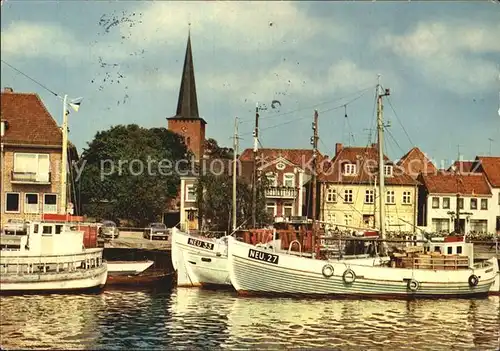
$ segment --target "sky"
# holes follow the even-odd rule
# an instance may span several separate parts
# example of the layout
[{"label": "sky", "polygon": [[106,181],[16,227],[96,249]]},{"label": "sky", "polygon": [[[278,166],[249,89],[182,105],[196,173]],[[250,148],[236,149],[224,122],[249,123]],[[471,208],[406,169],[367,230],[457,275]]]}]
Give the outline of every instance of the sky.
[{"label": "sky", "polygon": [[[207,137],[215,138],[222,145],[231,147],[235,116],[239,118],[240,149],[251,147],[256,103],[261,106],[259,126],[261,148],[310,148],[311,126],[315,108],[319,114],[319,147],[321,152],[332,156],[337,142],[353,146],[365,146],[375,141],[375,89],[379,73],[381,85],[390,89],[390,96],[384,99],[384,119],[389,125],[386,129],[386,152],[394,161],[416,145],[440,166],[447,167],[460,151],[462,159],[472,159],[477,155],[500,155],[500,5],[490,1],[448,2],[406,1],[380,2],[260,2],[96,1],[4,0],[1,10],[1,58],[58,94],[84,98],[79,112],[70,114],[70,140],[82,151],[98,132],[116,125],[133,123],[146,127],[167,127],[167,118],[175,115],[188,31],[190,27],[199,108],[201,116],[207,121]],[[61,123],[61,100],[3,63],[1,67],[1,84],[16,91],[38,93],[55,119]]]}]

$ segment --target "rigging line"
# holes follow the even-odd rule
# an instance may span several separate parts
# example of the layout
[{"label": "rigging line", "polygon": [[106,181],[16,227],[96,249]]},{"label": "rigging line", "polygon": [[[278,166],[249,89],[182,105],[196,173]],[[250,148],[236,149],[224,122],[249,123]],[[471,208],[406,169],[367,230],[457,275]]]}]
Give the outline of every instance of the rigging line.
[{"label": "rigging line", "polygon": [[26,74],[8,63],[5,60],[1,59],[1,63],[2,62],[14,70],[32,81],[54,95],[58,97],[60,97],[58,94],[53,91],[43,84]]},{"label": "rigging line", "polygon": [[[368,91],[368,90],[373,88],[373,86],[371,86],[364,89],[359,90],[343,96],[344,97],[337,98],[332,100],[326,101],[302,108],[297,109],[277,114],[276,115],[264,116],[259,117],[259,119],[270,119],[286,115],[305,110],[307,110],[323,105],[341,100],[345,99],[353,95],[364,92]],[[255,120],[253,118],[249,118],[247,119],[243,119],[239,122],[242,123],[247,123],[252,122]]]},{"label": "rigging line", "polygon": [[401,147],[389,129],[385,128],[384,128],[387,133],[398,147],[404,155],[405,152]]},{"label": "rigging line", "polygon": [[333,153],[332,149],[331,149],[325,144],[321,138],[318,138],[321,143],[325,148],[326,151],[331,155],[333,155]]},{"label": "rigging line", "polygon": [[354,134],[352,133],[352,129],[347,113],[347,105],[344,105],[345,113],[345,119],[347,122],[349,137],[348,141],[350,146],[351,135],[352,136],[352,140],[354,145],[356,144]]},{"label": "rigging line", "polygon": [[[363,93],[351,100],[346,103],[336,106],[332,108],[320,111],[318,111],[318,113],[322,113],[331,111],[339,109],[354,102],[362,97],[366,92],[366,91]],[[302,117],[295,119],[264,128],[259,128],[260,131],[275,128],[284,125],[292,123],[297,121],[307,119],[311,117],[309,116],[305,116],[307,117]],[[242,133],[241,136],[248,135],[253,133],[253,131],[245,133]]]},{"label": "rigging line", "polygon": [[411,144],[411,145],[415,145],[414,144],[407,131],[401,121],[399,117],[394,108],[390,98],[387,95],[387,100],[396,118],[404,132]]}]

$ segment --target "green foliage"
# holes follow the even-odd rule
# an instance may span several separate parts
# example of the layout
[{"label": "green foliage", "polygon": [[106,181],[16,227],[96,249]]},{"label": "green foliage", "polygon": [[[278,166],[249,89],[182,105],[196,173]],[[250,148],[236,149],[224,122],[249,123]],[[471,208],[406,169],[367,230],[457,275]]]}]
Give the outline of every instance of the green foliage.
[{"label": "green foliage", "polygon": [[[204,220],[204,225],[206,229],[220,231],[230,231],[232,227],[232,176],[227,174],[221,175],[215,175],[210,174],[199,177],[196,187],[197,197],[197,202],[199,213]],[[237,178],[237,226],[242,225],[246,221],[243,227],[248,228],[251,226],[252,209],[252,186]],[[272,217],[266,212],[265,190],[267,180],[263,179],[257,187],[257,199],[256,216],[258,226],[264,226],[272,223]]]},{"label": "green foliage", "polygon": [[232,159],[234,154],[233,155],[233,150],[232,148],[224,147],[220,147],[215,139],[211,138],[210,138],[205,141],[205,153],[209,158],[214,159]]},{"label": "green foliage", "polygon": [[176,162],[183,159],[189,159],[190,155],[181,137],[163,128],[156,128],[148,129],[134,125],[118,125],[106,131],[98,132],[93,140],[84,151],[79,164],[84,166],[82,174],[77,185],[81,190],[81,200],[84,214],[92,217],[116,220],[120,218],[130,220],[137,225],[145,225],[149,222],[158,220],[160,216],[164,211],[169,200],[177,195],[180,180],[175,168]]}]

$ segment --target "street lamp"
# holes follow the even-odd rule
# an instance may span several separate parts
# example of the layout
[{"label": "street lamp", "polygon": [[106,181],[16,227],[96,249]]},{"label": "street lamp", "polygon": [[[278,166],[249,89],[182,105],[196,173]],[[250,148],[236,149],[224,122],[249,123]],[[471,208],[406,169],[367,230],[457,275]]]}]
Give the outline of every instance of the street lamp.
[{"label": "street lamp", "polygon": [[61,178],[61,213],[65,215],[67,214],[67,170],[68,158],[67,154],[68,142],[68,117],[69,113],[68,106],[69,106],[76,112],[78,112],[81,102],[84,99],[82,98],[73,99],[68,102],[68,96],[64,94],[63,101],[63,114],[62,137],[63,137],[62,144],[62,155]]}]

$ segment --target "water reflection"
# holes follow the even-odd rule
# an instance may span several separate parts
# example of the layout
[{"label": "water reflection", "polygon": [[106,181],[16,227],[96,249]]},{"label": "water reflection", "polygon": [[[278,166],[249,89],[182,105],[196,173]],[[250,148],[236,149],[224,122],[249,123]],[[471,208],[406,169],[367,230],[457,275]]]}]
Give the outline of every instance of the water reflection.
[{"label": "water reflection", "polygon": [[420,300],[416,301],[386,300],[320,300],[241,298],[230,292],[220,292],[180,288],[170,292],[132,291],[107,291],[98,295],[78,295],[22,296],[4,297],[0,299],[1,322],[0,343],[6,349],[133,349],[249,349],[324,348],[344,350],[362,349],[377,350],[448,350],[453,349],[476,350],[499,350],[500,297],[474,300]]}]

